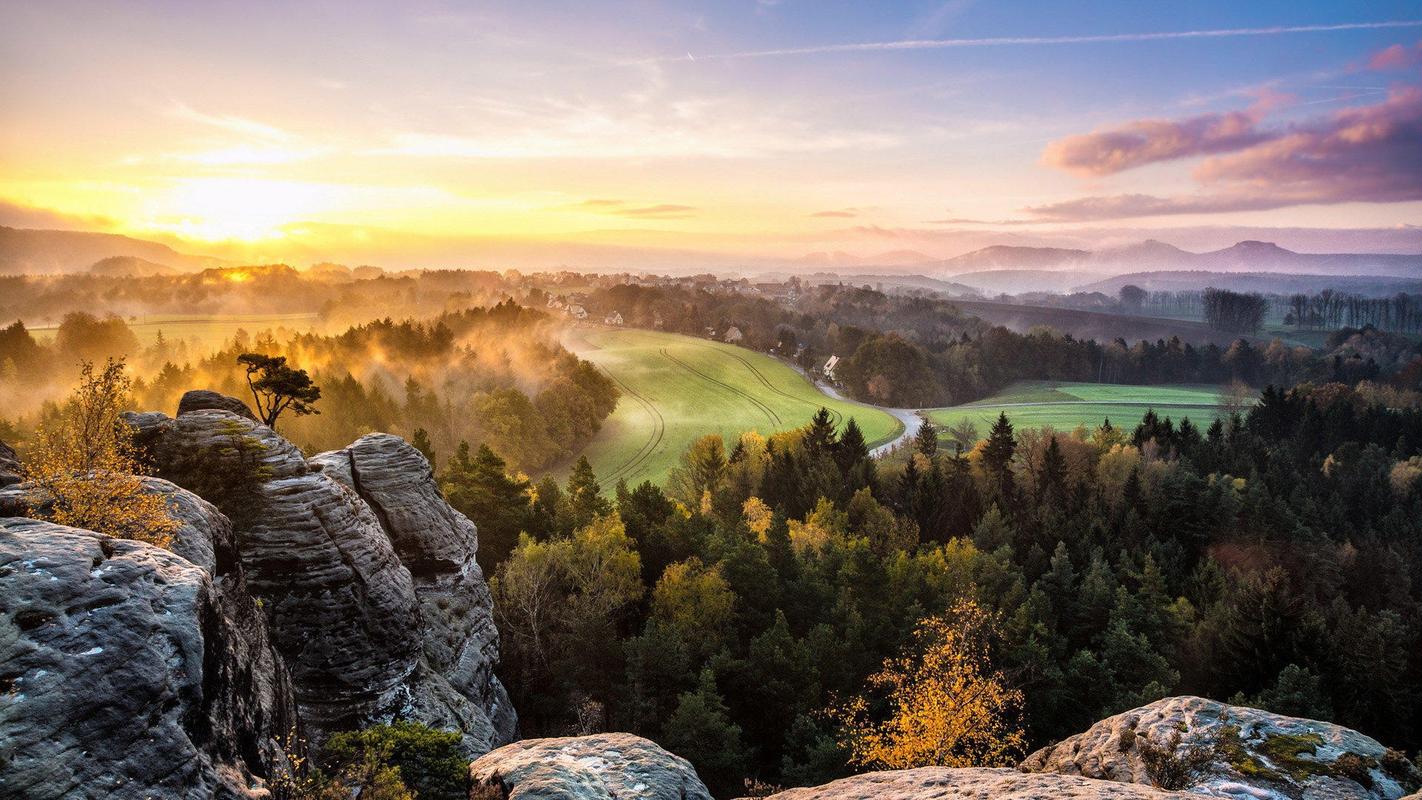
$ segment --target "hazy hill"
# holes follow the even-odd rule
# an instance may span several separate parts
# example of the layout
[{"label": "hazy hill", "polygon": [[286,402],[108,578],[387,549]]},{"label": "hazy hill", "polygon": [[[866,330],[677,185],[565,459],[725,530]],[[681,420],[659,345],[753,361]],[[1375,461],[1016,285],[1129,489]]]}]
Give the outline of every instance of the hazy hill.
[{"label": "hazy hill", "polygon": [[0,226],[0,274],[44,274],[82,272],[111,257],[129,257],[178,271],[194,271],[224,263],[218,259],[180,253],[163,244],[116,234],[53,230],[19,229]]},{"label": "hazy hill", "polygon": [[[977,250],[937,263],[949,277],[974,285],[993,279],[971,274],[989,270],[998,271],[999,284],[982,286],[989,291],[1014,291],[1000,286],[1013,285],[1017,291],[1032,289],[1069,288],[1070,283],[1051,277],[1050,272],[1084,270],[1103,276],[1115,271],[1138,273],[1161,271],[1189,271],[1306,274],[1330,276],[1384,276],[1422,279],[1422,255],[1353,253],[1298,253],[1269,242],[1247,240],[1217,251],[1194,253],[1157,240],[1147,240],[1139,243],[1093,251],[1046,247],[994,246]],[[1092,280],[1093,276],[1076,273],[1076,285]],[[1017,281],[1035,277],[1041,282],[1024,287]],[[1028,270],[1045,270],[1049,273],[1033,276]],[[1015,274],[1006,274],[1003,270],[1015,270]]]},{"label": "hazy hill", "polygon": [[940,266],[948,273],[973,271],[1004,267],[1021,268],[1043,268],[1060,267],[1082,262],[1092,255],[1090,251],[1064,248],[994,245],[969,252],[940,262]]},{"label": "hazy hill", "polygon": [[1133,284],[1149,291],[1198,291],[1207,287],[1263,293],[1315,293],[1325,289],[1361,294],[1375,297],[1392,295],[1398,292],[1415,293],[1422,292],[1422,276],[1411,278],[1380,275],[1344,275],[1255,272],[1231,272],[1200,270],[1165,270],[1123,274],[1076,286],[1076,290],[1087,292],[1097,291],[1114,296],[1124,284]]}]

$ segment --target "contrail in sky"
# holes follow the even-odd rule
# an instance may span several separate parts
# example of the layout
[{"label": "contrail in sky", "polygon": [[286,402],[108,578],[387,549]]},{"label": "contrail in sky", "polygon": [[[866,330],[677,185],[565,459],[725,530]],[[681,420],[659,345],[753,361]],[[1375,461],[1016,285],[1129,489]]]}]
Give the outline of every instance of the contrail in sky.
[{"label": "contrail in sky", "polygon": [[[1323,32],[1422,27],[1422,20],[1398,20],[1394,21],[1220,29],[1137,33],[1032,37],[1005,37],[905,40],[839,44],[703,55],[691,60],[720,59],[724,60],[840,53],[919,50],[980,47],[1129,42],[1262,36]],[[678,61],[682,58],[658,58],[651,61]]]}]

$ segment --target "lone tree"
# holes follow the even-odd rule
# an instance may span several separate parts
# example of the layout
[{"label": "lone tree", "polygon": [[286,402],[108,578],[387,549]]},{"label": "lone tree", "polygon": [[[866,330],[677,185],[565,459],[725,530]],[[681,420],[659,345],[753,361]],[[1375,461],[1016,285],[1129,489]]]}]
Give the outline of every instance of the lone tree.
[{"label": "lone tree", "polygon": [[244,353],[237,357],[237,362],[245,367],[247,381],[253,395],[258,414],[266,425],[274,429],[281,413],[289,408],[297,415],[320,414],[312,405],[321,397],[320,387],[315,385],[305,370],[294,369],[288,365],[286,357],[251,353]]}]

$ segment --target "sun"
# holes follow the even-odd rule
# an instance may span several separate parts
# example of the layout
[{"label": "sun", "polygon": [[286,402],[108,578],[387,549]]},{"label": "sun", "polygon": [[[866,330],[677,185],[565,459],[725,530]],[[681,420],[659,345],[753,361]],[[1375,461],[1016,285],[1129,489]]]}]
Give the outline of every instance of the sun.
[{"label": "sun", "polygon": [[226,241],[256,242],[284,238],[285,226],[308,219],[332,206],[328,188],[317,185],[297,182],[242,178],[197,178],[179,181],[169,188],[156,192],[145,199],[139,221],[133,227],[169,233],[187,239],[213,242]]}]

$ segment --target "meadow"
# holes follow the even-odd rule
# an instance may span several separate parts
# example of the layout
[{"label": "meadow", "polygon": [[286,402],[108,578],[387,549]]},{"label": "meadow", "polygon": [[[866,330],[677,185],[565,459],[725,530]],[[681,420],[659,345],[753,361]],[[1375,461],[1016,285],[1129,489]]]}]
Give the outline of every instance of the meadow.
[{"label": "meadow", "polygon": [[870,447],[895,439],[903,430],[903,424],[885,411],[823,394],[800,373],[768,355],[722,343],[681,335],[629,329],[578,328],[570,331],[563,343],[572,351],[602,368],[617,384],[622,395],[616,409],[584,452],[605,489],[613,487],[620,478],[634,485],[647,479],[662,484],[691,440],[709,433],[719,433],[730,442],[741,433],[752,429],[763,434],[804,426],[819,407],[825,406],[841,426],[851,416],[857,420]]},{"label": "meadow", "polygon": [[1049,427],[1059,431],[1070,431],[1081,425],[1093,429],[1109,418],[1113,426],[1130,430],[1138,424],[1148,409],[1155,409],[1157,415],[1178,421],[1185,416],[1204,429],[1216,418],[1229,413],[1220,395],[1220,387],[1209,385],[1181,385],[1147,386],[1066,382],[1026,381],[1013,384],[994,396],[963,405],[927,410],[923,414],[940,429],[955,425],[966,418],[977,425],[980,436],[984,436],[999,414],[1005,412],[1016,429]]}]

